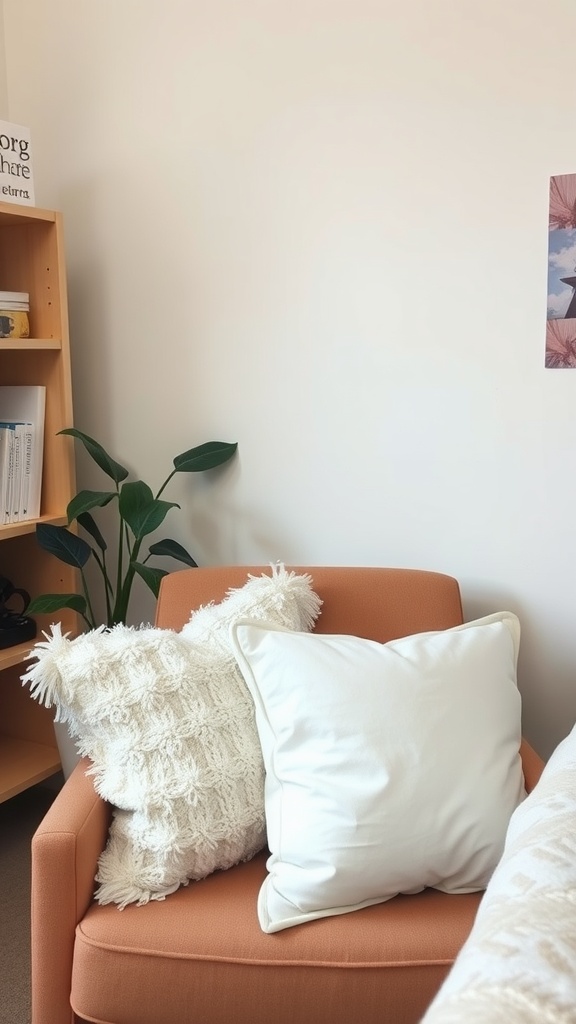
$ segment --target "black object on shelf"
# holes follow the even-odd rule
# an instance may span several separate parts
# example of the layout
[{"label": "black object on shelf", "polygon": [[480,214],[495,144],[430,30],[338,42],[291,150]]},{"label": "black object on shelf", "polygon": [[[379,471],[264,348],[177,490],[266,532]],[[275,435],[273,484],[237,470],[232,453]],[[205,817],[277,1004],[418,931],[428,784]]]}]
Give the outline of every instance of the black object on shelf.
[{"label": "black object on shelf", "polygon": [[[28,592],[21,588],[17,588],[5,577],[0,577],[0,649],[11,647],[35,638],[37,633],[37,625],[35,621],[24,614],[29,603],[30,599]],[[20,612],[6,606],[14,597],[21,600],[22,606]]]}]

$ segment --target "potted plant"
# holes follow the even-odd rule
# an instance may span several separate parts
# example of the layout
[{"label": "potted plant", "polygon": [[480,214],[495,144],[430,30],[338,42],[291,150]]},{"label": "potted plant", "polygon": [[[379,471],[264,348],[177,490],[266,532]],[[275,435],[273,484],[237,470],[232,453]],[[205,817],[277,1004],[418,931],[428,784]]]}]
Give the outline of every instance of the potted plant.
[{"label": "potted plant", "polygon": [[[173,468],[156,493],[143,480],[128,480],[129,470],[112,458],[100,444],[88,435],[74,428],[59,431],[80,441],[95,463],[113,483],[107,490],[80,490],[67,506],[68,527],[37,523],[36,538],[42,548],[64,562],[79,569],[82,593],[45,594],[34,598],[27,607],[27,614],[50,613],[66,608],[76,611],[82,618],[87,629],[126,623],[135,577],[139,575],[157,598],[161,579],[168,571],[148,564],[151,556],[168,557],[195,568],[198,564],[184,547],[172,539],[164,539],[149,545],[148,553],[143,556],[142,545],[146,538],[160,527],[169,511],[180,506],[161,497],[173,476],[178,473],[195,473],[212,469],[229,461],[237,450],[237,443],[209,441],[174,457]],[[64,724],[55,721],[55,732],[65,779],[69,776],[79,758],[75,743]],[[107,506],[111,506],[116,518],[115,539],[110,548],[92,513]],[[96,613],[96,597],[90,586],[95,577],[100,591],[100,605],[106,613],[99,619]],[[85,569],[91,559],[99,571],[89,579]],[[68,528],[74,522],[89,539]]]},{"label": "potted plant", "polygon": [[[134,579],[138,574],[157,598],[161,579],[167,573],[164,569],[148,565],[151,556],[169,557],[194,568],[198,565],[182,545],[171,539],[163,539],[150,545],[146,556],[142,557],[142,541],[160,527],[170,509],[180,507],[177,503],[164,500],[161,496],[175,473],[202,472],[216,467],[231,459],[237,448],[237,443],[210,441],[189,450],[173,458],[173,468],[156,493],[142,480],[128,480],[129,470],[112,458],[100,444],[88,435],[72,427],[59,432],[79,440],[93,460],[113,483],[113,490],[80,490],[67,506],[68,527],[75,522],[88,536],[88,540],[68,528],[41,523],[36,525],[36,536],[41,548],[79,570],[83,593],[47,594],[33,598],[28,607],[28,613],[50,613],[67,607],[80,614],[89,630],[100,624],[110,627],[118,623],[126,623]],[[112,557],[108,558],[108,544],[92,514],[93,510],[114,504],[117,521]],[[103,621],[99,622],[95,613],[95,604],[85,568],[91,558],[98,568],[102,592]]]}]

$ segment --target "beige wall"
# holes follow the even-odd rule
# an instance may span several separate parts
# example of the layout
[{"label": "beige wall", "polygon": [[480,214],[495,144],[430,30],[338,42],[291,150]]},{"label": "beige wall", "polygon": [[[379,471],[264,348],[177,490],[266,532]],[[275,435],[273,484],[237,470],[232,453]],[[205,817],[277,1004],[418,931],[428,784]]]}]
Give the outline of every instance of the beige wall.
[{"label": "beige wall", "polygon": [[459,577],[468,617],[506,607],[519,613],[523,627],[520,674],[527,734],[546,755],[576,719],[576,412],[576,374],[544,369],[548,176],[576,170],[573,52],[576,9],[569,0],[414,0],[161,0],[4,0],[10,118],[32,129],[37,204],[63,209],[66,218],[77,425],[94,434],[153,483],[161,481],[174,454],[213,436],[240,442],[236,464],[209,481],[182,480],[170,493],[184,502],[169,530],[203,561],[387,564],[433,568]]},{"label": "beige wall", "polygon": [[5,52],[5,39],[3,9],[3,0],[0,0],[0,119],[8,120],[9,118],[6,69]]}]

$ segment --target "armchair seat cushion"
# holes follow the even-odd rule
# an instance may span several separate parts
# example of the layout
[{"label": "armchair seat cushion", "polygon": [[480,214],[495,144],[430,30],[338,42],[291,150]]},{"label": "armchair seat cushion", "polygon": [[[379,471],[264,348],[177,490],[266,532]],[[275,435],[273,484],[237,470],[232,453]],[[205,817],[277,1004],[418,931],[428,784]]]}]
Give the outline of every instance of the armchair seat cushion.
[{"label": "armchair seat cushion", "polygon": [[[360,1006],[363,1024],[382,1024],[393,1013],[394,1024],[414,1021],[423,1013],[448,972],[450,964],[470,932],[481,894],[451,895],[428,889],[418,895],[402,896],[348,915],[310,922],[273,935],[263,934],[257,918],[257,896],[266,874],[266,851],[249,862],[190,884],[162,902],[118,911],[118,907],[92,905],[77,927],[70,1002],[81,1019],[118,1024],[158,1024],[163,1020],[193,1019],[208,1024],[230,1020],[237,1024],[296,1024],[307,1020],[320,1024],[354,1018]],[[404,1007],[405,1017],[398,1017],[398,1006]]]}]

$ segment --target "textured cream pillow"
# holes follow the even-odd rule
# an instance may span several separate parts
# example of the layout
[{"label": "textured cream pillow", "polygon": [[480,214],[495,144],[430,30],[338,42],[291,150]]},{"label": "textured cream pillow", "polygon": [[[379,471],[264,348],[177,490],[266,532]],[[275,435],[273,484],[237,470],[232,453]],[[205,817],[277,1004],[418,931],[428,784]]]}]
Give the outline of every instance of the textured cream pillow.
[{"label": "textured cream pillow", "polygon": [[268,875],[259,894],[258,913],[262,930],[273,932],[320,917],[344,913],[430,886],[455,894],[484,888],[500,857],[510,816],[525,794],[519,749],[521,740],[520,697],[515,680],[520,628],[515,615],[505,612],[443,631],[418,634],[384,644],[354,637],[289,633],[266,623],[239,621],[230,630],[237,660],[255,701],[257,722],[266,770],[266,814],[269,846]]},{"label": "textured cream pillow", "polygon": [[279,626],[301,630],[310,629],[321,607],[308,576],[299,576],[278,565],[269,576],[249,577],[245,586],[231,590],[220,604],[211,604],[194,613],[181,633],[149,627],[133,629],[120,625],[108,631],[101,628],[68,641],[54,625],[50,638],[36,645],[31,655],[37,660],[22,678],[36,699],[57,709],[56,719],[67,722],[81,753],[91,757],[97,792],[115,806],[108,842],[99,862],[97,899],[101,903],[142,903],[162,898],[183,884],[252,857],[265,843],[263,763],[251,701],[233,655],[229,635],[230,625],[240,616],[265,617]]}]

